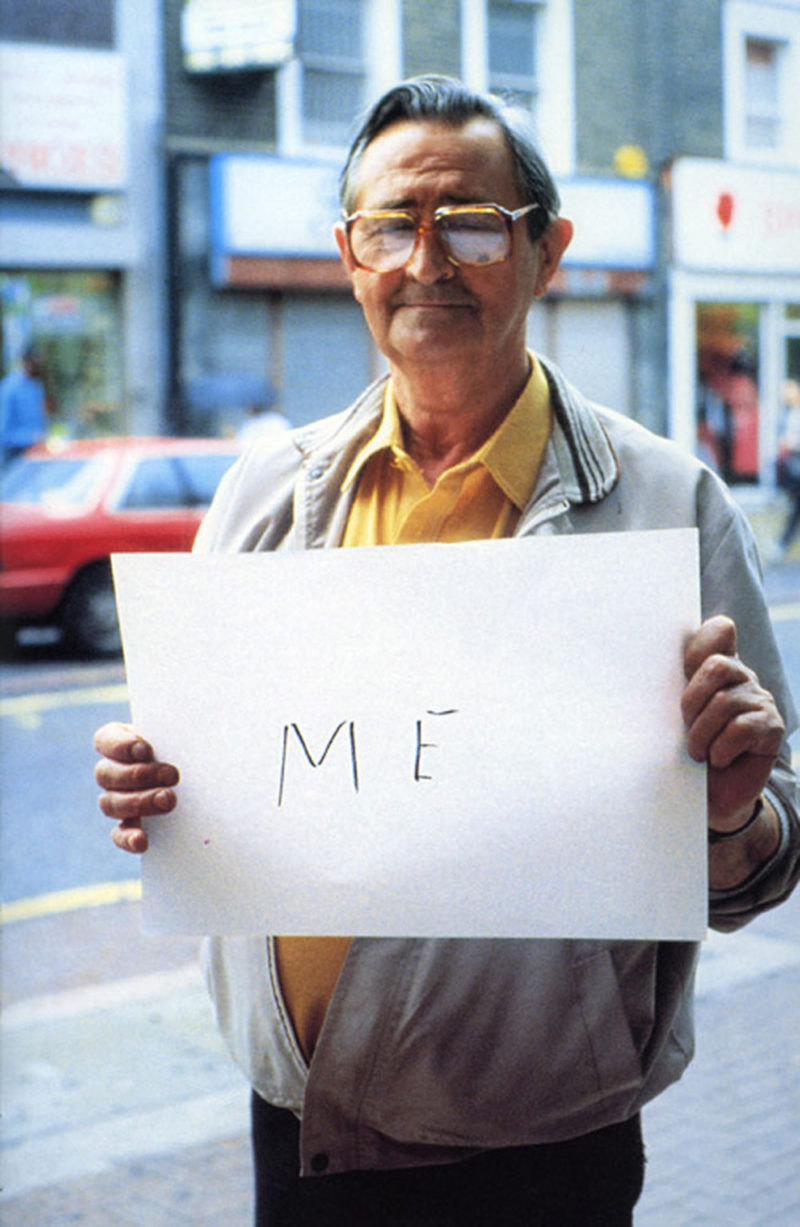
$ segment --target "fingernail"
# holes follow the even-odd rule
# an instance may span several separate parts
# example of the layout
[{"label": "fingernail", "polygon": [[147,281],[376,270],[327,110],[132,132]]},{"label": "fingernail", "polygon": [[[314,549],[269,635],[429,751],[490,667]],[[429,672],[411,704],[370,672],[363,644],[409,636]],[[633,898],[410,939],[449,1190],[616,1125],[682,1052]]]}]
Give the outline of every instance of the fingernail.
[{"label": "fingernail", "polygon": [[139,762],[144,762],[149,760],[149,749],[145,742],[137,741],[132,744],[130,751],[132,760]]},{"label": "fingernail", "polygon": [[167,811],[173,808],[174,802],[174,796],[172,792],[166,789],[163,789],[156,792],[154,799],[156,805],[163,811]]}]

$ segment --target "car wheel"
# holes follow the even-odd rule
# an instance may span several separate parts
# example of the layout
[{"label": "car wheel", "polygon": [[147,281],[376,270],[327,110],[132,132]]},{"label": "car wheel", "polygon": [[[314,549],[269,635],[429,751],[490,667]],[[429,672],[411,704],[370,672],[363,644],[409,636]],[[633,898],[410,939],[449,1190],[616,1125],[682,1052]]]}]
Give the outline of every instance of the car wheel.
[{"label": "car wheel", "polygon": [[120,652],[121,642],[111,570],[109,563],[98,563],[87,568],[76,577],[69,589],[63,603],[61,615],[61,625],[66,641],[77,651],[94,655],[114,655]]},{"label": "car wheel", "polygon": [[10,619],[2,618],[0,621],[0,657],[4,660],[12,659],[16,653],[17,647],[17,632],[19,628],[18,623]]}]

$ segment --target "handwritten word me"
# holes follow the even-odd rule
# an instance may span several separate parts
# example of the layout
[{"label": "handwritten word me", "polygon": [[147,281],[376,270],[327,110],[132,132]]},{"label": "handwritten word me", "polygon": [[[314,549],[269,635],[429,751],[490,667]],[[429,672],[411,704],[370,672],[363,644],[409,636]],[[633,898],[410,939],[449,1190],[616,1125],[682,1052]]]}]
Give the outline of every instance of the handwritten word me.
[{"label": "handwritten word me", "polygon": [[[334,729],[321,752],[315,757],[302,730],[296,722],[283,725],[280,769],[277,800],[278,807],[282,806],[286,795],[288,760],[290,740],[299,742],[305,762],[314,770],[322,767],[340,734],[349,751],[350,775],[354,792],[358,793],[360,774],[355,720],[342,720]],[[417,719],[414,724],[414,752],[410,759],[412,763],[411,776],[415,782],[431,780],[432,776],[423,770],[423,751],[437,748],[437,742],[423,740],[423,719]],[[440,710],[427,709],[426,716],[441,717],[457,714],[457,708]]]}]

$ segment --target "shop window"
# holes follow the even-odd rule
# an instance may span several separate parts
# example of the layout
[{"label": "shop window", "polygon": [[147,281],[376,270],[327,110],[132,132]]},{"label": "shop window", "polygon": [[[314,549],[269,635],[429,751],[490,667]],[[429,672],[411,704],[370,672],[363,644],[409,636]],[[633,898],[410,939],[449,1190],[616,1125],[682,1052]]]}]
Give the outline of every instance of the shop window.
[{"label": "shop window", "polygon": [[697,428],[696,437],[698,454],[731,485],[757,481],[759,472],[759,440],[760,418],[759,389],[759,306],[751,303],[704,302],[696,304],[696,323],[698,378]]},{"label": "shop window", "polygon": [[529,109],[533,109],[536,93],[536,39],[539,5],[530,0],[489,0],[487,8],[489,87],[494,92],[513,97],[519,104]]},{"label": "shop window", "polygon": [[800,501],[800,487],[797,483],[800,478],[800,304],[787,304],[784,323],[784,354],[781,386],[778,449],[779,478],[781,469],[785,471],[787,464],[794,477],[791,483],[796,498]]},{"label": "shop window", "polygon": [[3,368],[11,369],[27,345],[34,344],[43,359],[46,390],[52,413],[51,424],[55,433],[73,436],[123,433],[125,429],[125,408],[122,395],[123,375],[119,279],[116,274],[100,270],[64,272],[0,272],[0,298],[3,320]]}]

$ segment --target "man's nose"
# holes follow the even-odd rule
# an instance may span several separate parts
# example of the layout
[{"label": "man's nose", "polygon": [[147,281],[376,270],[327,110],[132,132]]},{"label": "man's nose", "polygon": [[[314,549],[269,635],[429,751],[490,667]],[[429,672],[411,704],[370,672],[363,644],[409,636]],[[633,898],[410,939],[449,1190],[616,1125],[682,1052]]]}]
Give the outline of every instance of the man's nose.
[{"label": "man's nose", "polygon": [[423,225],[418,229],[414,251],[406,267],[406,274],[423,284],[432,284],[442,279],[449,279],[455,274],[455,266],[448,259],[443,245],[435,228],[429,225]]}]

